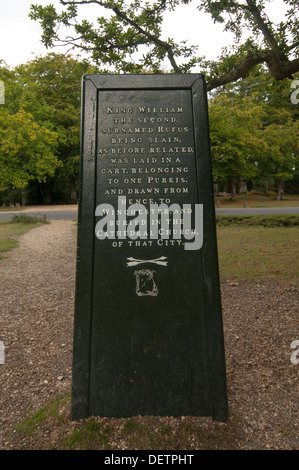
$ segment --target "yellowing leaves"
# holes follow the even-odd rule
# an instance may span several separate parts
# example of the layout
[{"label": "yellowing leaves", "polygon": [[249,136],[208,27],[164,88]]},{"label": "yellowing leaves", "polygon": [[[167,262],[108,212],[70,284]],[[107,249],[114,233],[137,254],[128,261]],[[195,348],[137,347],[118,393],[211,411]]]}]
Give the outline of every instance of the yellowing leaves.
[{"label": "yellowing leaves", "polygon": [[298,122],[294,120],[291,112],[287,107],[269,106],[269,100],[254,100],[252,96],[240,97],[237,93],[229,94],[223,93],[212,99],[210,105],[210,124],[211,146],[214,176],[229,180],[230,178],[250,180],[252,178],[279,178],[286,180],[293,177],[296,155],[298,155]]},{"label": "yellowing leaves", "polygon": [[4,190],[9,187],[22,188],[26,186],[30,180],[34,179],[41,180],[45,179],[48,175],[54,175],[55,171],[59,164],[57,157],[55,154],[57,135],[44,127],[34,122],[32,116],[23,110],[21,110],[14,114],[10,114],[6,108],[0,108],[0,190]]}]

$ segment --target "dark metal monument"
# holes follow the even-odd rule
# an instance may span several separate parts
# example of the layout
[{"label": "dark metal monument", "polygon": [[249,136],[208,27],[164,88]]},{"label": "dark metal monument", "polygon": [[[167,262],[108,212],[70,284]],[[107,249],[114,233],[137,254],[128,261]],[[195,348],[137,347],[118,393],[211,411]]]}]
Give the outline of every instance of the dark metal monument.
[{"label": "dark metal monument", "polygon": [[207,100],[204,77],[200,74],[172,75],[87,75],[83,77],[82,94],[81,179],[79,206],[71,416],[74,420],[91,416],[124,417],[140,415],[177,416],[183,415],[208,416],[220,421],[227,420],[227,397],[222,318],[208,124]]}]

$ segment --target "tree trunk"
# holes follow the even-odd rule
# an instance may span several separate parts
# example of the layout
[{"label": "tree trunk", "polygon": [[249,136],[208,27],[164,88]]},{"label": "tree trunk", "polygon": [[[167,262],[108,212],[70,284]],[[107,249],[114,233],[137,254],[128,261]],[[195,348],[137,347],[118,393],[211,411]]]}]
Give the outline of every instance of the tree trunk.
[{"label": "tree trunk", "polygon": [[236,192],[236,184],[234,180],[230,180],[230,191],[231,193],[230,200],[234,201],[235,200]]},{"label": "tree trunk", "polygon": [[46,205],[50,205],[52,202],[52,196],[54,189],[54,187],[55,185],[53,180],[48,180],[50,181],[43,182],[39,184],[40,189],[43,199],[43,204]]},{"label": "tree trunk", "polygon": [[243,193],[247,193],[248,191],[247,182],[245,180],[241,180],[240,182],[240,186],[239,193],[241,194]]},{"label": "tree trunk", "polygon": [[219,186],[217,180],[217,178],[214,178],[213,182],[214,194],[217,194],[219,191]]},{"label": "tree trunk", "polygon": [[268,180],[266,180],[263,182],[264,188],[264,193],[267,194],[268,194],[269,190],[269,184]]},{"label": "tree trunk", "polygon": [[278,178],[276,178],[276,194],[275,199],[277,200],[281,200],[283,199],[284,191],[284,181],[282,179]]},{"label": "tree trunk", "polygon": [[69,181],[70,187],[70,196],[72,201],[77,202],[77,197],[76,182],[74,178],[70,177]]},{"label": "tree trunk", "polygon": [[21,190],[21,205],[24,206],[26,205],[26,192],[25,190]]}]

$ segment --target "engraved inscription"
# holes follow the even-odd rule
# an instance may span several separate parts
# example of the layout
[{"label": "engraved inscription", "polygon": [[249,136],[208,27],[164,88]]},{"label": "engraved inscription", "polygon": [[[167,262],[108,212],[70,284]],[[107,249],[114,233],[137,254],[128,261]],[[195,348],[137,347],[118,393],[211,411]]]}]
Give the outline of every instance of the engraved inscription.
[{"label": "engraved inscription", "polygon": [[[99,96],[98,144],[97,149],[99,187],[97,191],[97,204],[108,203],[116,207],[118,196],[126,196],[128,205],[141,204],[147,207],[151,204],[171,204],[175,203],[186,204],[195,203],[197,198],[196,185],[196,173],[191,98],[188,91],[182,90],[173,91],[169,90],[158,94],[153,91],[141,92],[104,91]],[[128,240],[127,242],[115,246],[141,246]],[[145,101],[152,102],[160,101],[155,106],[149,105]],[[153,241],[147,241],[143,246],[151,246]],[[156,244],[161,247],[161,240],[157,240]],[[180,244],[181,240],[175,240],[176,245]]]}]

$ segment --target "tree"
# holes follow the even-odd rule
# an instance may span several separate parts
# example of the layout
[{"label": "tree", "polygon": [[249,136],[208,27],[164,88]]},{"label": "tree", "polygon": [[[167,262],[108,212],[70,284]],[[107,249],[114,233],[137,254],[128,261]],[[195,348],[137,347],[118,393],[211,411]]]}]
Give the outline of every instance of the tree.
[{"label": "tree", "polygon": [[87,61],[79,61],[67,55],[50,53],[45,57],[38,58],[15,68],[15,74],[16,80],[22,91],[18,99],[19,106],[32,115],[36,123],[45,127],[57,135],[57,155],[59,162],[55,175],[51,175],[40,184],[40,189],[43,194],[44,202],[51,203],[53,192],[59,183],[69,188],[71,199],[77,202],[76,187],[79,170],[80,146],[80,100],[82,75],[92,70]]},{"label": "tree", "polygon": [[211,144],[214,176],[229,182],[234,196],[234,188],[241,179],[249,180],[254,179],[266,181],[272,180],[276,181],[276,198],[281,200],[284,190],[284,182],[291,179],[295,176],[298,163],[298,137],[299,127],[297,117],[297,109],[290,99],[290,84],[286,81],[278,82],[261,68],[251,72],[246,78],[217,91],[210,100],[210,114]]},{"label": "tree", "polygon": [[248,181],[256,177],[258,172],[257,157],[261,152],[265,151],[265,143],[257,131],[262,125],[262,120],[264,112],[261,106],[254,104],[248,99],[240,100],[238,96],[234,97],[226,93],[222,93],[211,100],[210,107],[210,133],[213,173],[214,177],[223,183],[227,183],[230,189],[232,201],[235,197],[237,186],[242,180]]},{"label": "tree", "polygon": [[[162,23],[164,13],[183,3],[187,9],[192,0],[160,0],[156,1],[126,0],[59,0],[63,8],[61,13],[57,12],[53,5],[44,6],[32,4],[30,16],[33,20],[39,21],[43,30],[42,40],[46,47],[57,45],[65,45],[88,53],[94,62],[105,71],[139,73],[147,69],[156,72],[161,72],[162,64],[165,58],[170,62],[172,72],[179,73],[190,72],[195,65],[199,65],[200,69],[206,74],[208,91],[223,85],[233,82],[244,76],[254,67],[260,64],[265,64],[273,77],[278,80],[292,77],[299,69],[299,59],[295,57],[299,44],[299,31],[296,5],[298,0],[283,0],[286,7],[286,18],[277,25],[267,16],[265,0],[248,0],[242,1],[228,0],[197,0],[198,11],[210,14],[215,23],[223,23],[225,31],[232,31],[236,38],[235,44],[228,50],[224,50],[218,61],[210,61],[196,55],[196,47],[187,44],[187,40],[177,44],[173,38],[162,39]],[[78,6],[91,4],[99,6],[99,16],[95,25],[86,20],[78,21]],[[59,25],[72,29],[72,36],[59,37]],[[134,60],[134,54],[141,49],[145,51],[141,60]]]},{"label": "tree", "polygon": [[286,110],[280,112],[279,121],[270,123],[261,130],[262,137],[266,145],[265,152],[259,155],[259,174],[260,178],[274,178],[276,185],[276,200],[282,200],[284,193],[284,182],[291,179],[295,176],[296,160],[298,163],[298,156],[299,150],[298,141],[299,129],[298,122],[294,121],[290,113]]},{"label": "tree", "polygon": [[[31,175],[26,181],[32,189],[38,186],[38,191],[33,191],[42,195],[36,199],[45,203],[54,202],[54,197],[62,197],[65,202],[71,200],[70,195],[77,201],[76,186],[79,170],[80,140],[80,129],[81,85],[82,75],[93,70],[87,61],[79,61],[68,55],[50,53],[44,57],[40,57],[11,69],[0,63],[0,78],[5,84],[5,105],[3,109],[9,117],[5,127],[9,139],[13,139],[13,133],[21,132],[21,126],[15,127],[15,122],[19,122],[22,115],[26,123],[29,134],[31,125],[41,130],[48,130],[50,135],[55,136],[55,155],[57,159],[55,166],[55,171],[50,171],[41,178],[34,179]],[[49,140],[49,150],[44,149],[45,159],[53,150],[53,142]],[[37,150],[39,141],[31,141]],[[12,136],[9,136],[9,126],[12,126],[11,131]],[[42,143],[46,145],[45,138]],[[67,188],[70,189],[66,196]]]},{"label": "tree", "polygon": [[59,163],[55,153],[56,147],[56,134],[41,126],[34,122],[31,115],[22,110],[12,115],[9,112],[6,108],[0,107],[0,114],[0,192],[10,188],[25,188],[31,180],[44,181],[49,175],[53,176]]}]

